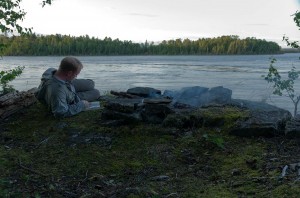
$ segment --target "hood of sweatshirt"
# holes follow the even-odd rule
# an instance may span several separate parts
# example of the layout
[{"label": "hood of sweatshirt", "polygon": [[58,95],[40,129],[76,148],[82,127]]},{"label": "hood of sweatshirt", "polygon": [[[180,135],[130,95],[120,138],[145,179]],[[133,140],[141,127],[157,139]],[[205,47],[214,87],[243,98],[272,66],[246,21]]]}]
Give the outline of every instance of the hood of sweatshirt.
[{"label": "hood of sweatshirt", "polygon": [[54,68],[50,68],[46,70],[42,75],[41,82],[38,88],[38,90],[35,95],[37,99],[43,103],[44,101],[45,91],[46,93],[47,87],[50,81],[48,80],[52,79],[54,74],[57,70]]}]

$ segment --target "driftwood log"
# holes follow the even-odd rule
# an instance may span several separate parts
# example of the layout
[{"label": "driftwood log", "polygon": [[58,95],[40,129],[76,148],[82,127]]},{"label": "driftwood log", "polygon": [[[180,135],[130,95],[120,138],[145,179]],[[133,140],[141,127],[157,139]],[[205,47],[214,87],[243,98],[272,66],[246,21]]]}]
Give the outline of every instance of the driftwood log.
[{"label": "driftwood log", "polygon": [[17,91],[6,94],[7,95],[0,96],[0,120],[3,119],[4,119],[22,109],[36,102],[36,98],[35,98],[34,94],[37,90],[37,88],[33,88],[27,91],[17,92]]}]

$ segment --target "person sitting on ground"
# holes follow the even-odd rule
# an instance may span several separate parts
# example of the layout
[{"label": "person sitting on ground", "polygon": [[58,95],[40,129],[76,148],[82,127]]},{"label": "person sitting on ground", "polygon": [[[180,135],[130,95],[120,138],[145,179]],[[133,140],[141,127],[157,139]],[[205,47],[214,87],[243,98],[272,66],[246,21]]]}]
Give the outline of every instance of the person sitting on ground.
[{"label": "person sitting on ground", "polygon": [[66,57],[62,59],[58,69],[52,68],[47,69],[42,75],[41,82],[35,95],[40,102],[48,107],[55,117],[67,117],[75,115],[84,110],[90,107],[90,103],[89,102],[93,101],[98,100],[100,96],[100,92],[94,88],[95,85],[93,81],[89,79],[75,79],[80,72],[83,68],[82,64],[77,58],[73,57]]}]

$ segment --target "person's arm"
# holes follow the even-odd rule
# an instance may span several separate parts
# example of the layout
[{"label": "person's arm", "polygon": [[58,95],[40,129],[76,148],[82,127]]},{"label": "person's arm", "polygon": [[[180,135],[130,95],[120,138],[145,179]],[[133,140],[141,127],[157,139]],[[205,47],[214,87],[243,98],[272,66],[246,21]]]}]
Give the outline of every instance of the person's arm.
[{"label": "person's arm", "polygon": [[59,90],[52,91],[50,102],[51,104],[51,110],[55,117],[69,117],[77,114],[85,109],[86,107],[85,101],[82,100],[74,104],[70,105],[67,102],[67,96],[63,89],[57,89]]}]

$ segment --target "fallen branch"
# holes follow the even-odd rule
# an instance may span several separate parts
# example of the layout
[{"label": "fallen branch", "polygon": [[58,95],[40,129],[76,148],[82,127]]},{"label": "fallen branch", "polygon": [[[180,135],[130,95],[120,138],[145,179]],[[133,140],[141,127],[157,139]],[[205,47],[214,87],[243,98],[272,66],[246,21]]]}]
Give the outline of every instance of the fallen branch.
[{"label": "fallen branch", "polygon": [[47,175],[38,171],[31,169],[23,165],[22,164],[20,159],[17,161],[19,161],[18,166],[19,164],[19,167],[23,169],[33,173],[36,174],[46,177],[50,175]]},{"label": "fallen branch", "polygon": [[48,142],[48,140],[52,137],[48,137],[46,138],[39,143],[35,148],[34,146],[34,149],[38,149],[41,145]]},{"label": "fallen branch", "polygon": [[88,178],[88,171],[87,169],[85,176],[85,178],[81,181],[78,183],[77,188],[79,188],[82,182],[83,184]]}]

